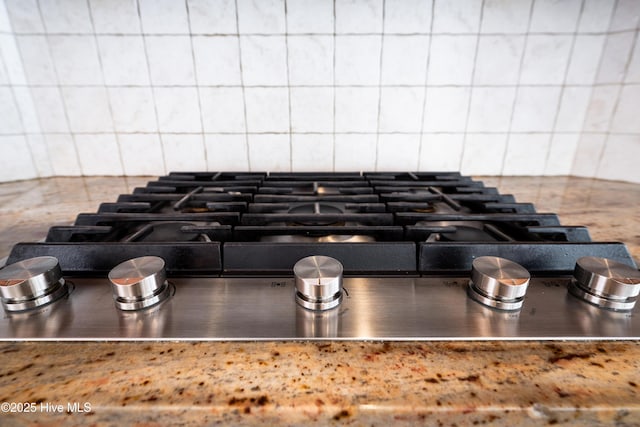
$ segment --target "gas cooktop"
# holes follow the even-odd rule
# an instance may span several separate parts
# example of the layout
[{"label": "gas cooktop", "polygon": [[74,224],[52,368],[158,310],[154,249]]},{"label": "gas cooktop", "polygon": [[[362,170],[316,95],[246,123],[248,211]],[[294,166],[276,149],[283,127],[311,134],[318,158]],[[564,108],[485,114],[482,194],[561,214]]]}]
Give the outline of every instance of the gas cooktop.
[{"label": "gas cooktop", "polygon": [[471,339],[640,339],[640,322],[634,312],[640,285],[640,273],[623,242],[593,242],[586,227],[561,225],[556,214],[538,213],[534,207],[458,173],[286,173],[176,172],[160,178],[100,206],[97,213],[79,213],[73,226],[51,227],[44,242],[16,244],[0,274],[0,295],[6,316],[0,320],[0,339],[88,340],[161,339],[227,340],[232,339],[407,339],[416,340]]}]

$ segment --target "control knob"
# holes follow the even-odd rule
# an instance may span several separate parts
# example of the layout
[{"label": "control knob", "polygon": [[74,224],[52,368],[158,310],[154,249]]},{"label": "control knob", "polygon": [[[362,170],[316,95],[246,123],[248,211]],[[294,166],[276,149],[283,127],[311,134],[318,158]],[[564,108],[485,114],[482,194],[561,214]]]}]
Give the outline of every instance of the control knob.
[{"label": "control knob", "polygon": [[166,278],[165,263],[162,258],[154,256],[144,256],[125,261],[112,269],[108,276],[111,283],[116,307],[122,310],[138,310],[157,304],[170,296],[171,290]]},{"label": "control knob", "polygon": [[47,256],[42,256],[23,260],[7,266],[0,270],[0,297],[5,310],[9,312],[21,311],[39,307],[54,301],[68,294],[68,287],[63,278],[59,263],[55,257]]},{"label": "control knob", "polygon": [[610,259],[588,256],[578,259],[574,271],[574,279],[569,286],[569,292],[575,296],[599,307],[619,311],[631,310],[634,306],[640,293],[640,272],[630,266]]},{"label": "control knob", "polygon": [[330,257],[317,255],[304,258],[300,260],[294,265],[294,269],[296,293],[296,300],[298,304],[305,308],[313,310],[327,310],[338,306],[341,302],[343,297],[342,293],[342,283],[343,265],[337,260]]},{"label": "control knob", "polygon": [[501,310],[516,310],[521,309],[530,279],[530,274],[524,267],[512,261],[503,258],[492,256],[483,256],[475,259],[472,263],[471,281],[469,282],[468,293],[471,298],[484,305]]}]

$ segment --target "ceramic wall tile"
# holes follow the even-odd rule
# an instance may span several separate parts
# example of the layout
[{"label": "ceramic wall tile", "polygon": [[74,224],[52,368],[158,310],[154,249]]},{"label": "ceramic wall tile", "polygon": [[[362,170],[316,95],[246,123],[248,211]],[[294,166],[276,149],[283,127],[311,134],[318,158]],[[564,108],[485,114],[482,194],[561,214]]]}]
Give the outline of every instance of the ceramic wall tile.
[{"label": "ceramic wall tile", "polygon": [[564,79],[571,47],[571,41],[572,37],[567,35],[531,35],[528,38],[523,61],[520,80],[520,84],[552,84],[557,85],[562,83]]},{"label": "ceramic wall tile", "polygon": [[16,40],[20,54],[27,82],[31,85],[53,85],[57,84],[57,80],[54,66],[49,51],[49,46],[47,42],[46,36],[36,35],[30,35],[28,36],[17,36]]},{"label": "ceramic wall tile", "polygon": [[361,36],[336,36],[335,41],[335,81],[336,85],[379,85],[381,44],[382,37],[377,35],[363,35]]},{"label": "ceramic wall tile", "polygon": [[551,134],[545,133],[537,133],[535,134],[511,134],[508,140],[503,167],[501,174],[509,176],[518,175],[542,175],[545,171],[545,165],[548,153]]},{"label": "ceramic wall tile", "polygon": [[525,36],[515,35],[481,35],[478,42],[478,50],[475,63],[474,84],[481,85],[513,85],[517,84],[520,70],[520,64],[522,59],[525,42]]},{"label": "ceramic wall tile", "polygon": [[329,34],[334,32],[334,2],[331,0],[286,0],[287,30],[289,34]]},{"label": "ceramic wall tile", "polygon": [[166,0],[138,0],[142,31],[147,34],[189,34],[189,25],[186,6],[186,2],[182,1]]},{"label": "ceramic wall tile", "polygon": [[307,171],[311,172],[318,171],[333,171],[334,151],[333,135],[327,134],[299,134],[293,133],[291,143],[292,153],[291,157],[292,163],[292,170],[299,171]]},{"label": "ceramic wall tile", "polygon": [[49,0],[47,1],[40,1],[39,4],[46,32],[50,34],[69,33],[92,33],[93,29],[89,13],[88,4],[87,0]]},{"label": "ceramic wall tile", "polygon": [[158,87],[153,89],[154,96],[158,118],[159,131],[164,132],[172,132],[179,133],[202,132],[202,127],[200,111],[198,99],[198,92],[196,88],[178,88]]},{"label": "ceramic wall tile", "polygon": [[203,135],[169,134],[163,134],[161,137],[165,160],[166,167],[168,171],[191,171],[206,170],[205,148],[204,144]]},{"label": "ceramic wall tile", "polygon": [[108,133],[106,134],[90,134],[76,135],[75,140],[80,163],[85,164],[92,165],[92,173],[98,175],[122,175],[124,171],[122,166],[120,149],[116,139],[115,134]]},{"label": "ceramic wall tile", "polygon": [[5,4],[12,29],[16,34],[27,33],[44,33],[44,28],[38,8],[38,0],[5,0]]},{"label": "ceramic wall tile", "polygon": [[158,134],[153,133],[149,134],[141,134],[120,134],[118,138],[124,171],[125,175],[160,175],[166,172],[164,161],[165,153]]},{"label": "ceramic wall tile", "polygon": [[138,9],[136,0],[89,0],[89,4],[95,33],[100,34],[138,34],[141,32],[140,25],[140,20],[138,14]]},{"label": "ceramic wall tile", "polygon": [[247,128],[248,132],[280,132],[284,133],[290,131],[289,110],[289,94],[287,88],[245,88],[245,96],[247,120]]},{"label": "ceramic wall tile", "polygon": [[3,157],[11,158],[10,162],[3,163],[3,167],[0,170],[0,181],[7,181],[27,179],[33,178],[39,176],[33,163],[31,154],[24,135],[0,135],[0,147],[2,147],[2,153]]},{"label": "ceramic wall tile", "polygon": [[249,168],[248,164],[247,141],[246,135],[210,134],[205,134],[205,144],[207,163],[207,169],[213,171],[247,171]]},{"label": "ceramic wall tile", "polygon": [[383,26],[383,0],[363,0],[359,1],[347,0],[335,0],[336,27],[336,33],[342,34],[347,33],[381,33]]},{"label": "ceramic wall tile", "polygon": [[578,32],[605,32],[607,31],[616,2],[596,0],[585,0],[578,27]]},{"label": "ceramic wall tile", "polygon": [[553,0],[536,0],[534,3],[529,31],[535,33],[571,33],[575,31],[577,26],[583,0],[565,0],[561,1]]},{"label": "ceramic wall tile", "polygon": [[378,131],[383,133],[402,132],[408,132],[419,133],[421,130],[424,100],[424,88],[420,87],[385,87],[381,89],[380,98],[380,106]]},{"label": "ceramic wall tile", "polygon": [[154,98],[151,88],[145,87],[112,87],[108,89],[110,103],[113,114],[114,125],[116,132],[128,133],[131,132],[157,132],[158,130],[154,104]]},{"label": "ceramic wall tile", "polygon": [[187,0],[191,32],[194,34],[237,34],[236,8],[236,4],[235,0]]},{"label": "ceramic wall tile", "polygon": [[467,128],[467,132],[505,132],[509,130],[510,122],[516,93],[516,89],[512,87],[474,87],[471,92],[471,96],[469,116]]},{"label": "ceramic wall tile", "polygon": [[419,165],[419,170],[442,171],[459,171],[464,145],[464,134],[460,133],[450,134],[452,133],[430,133],[422,135]]},{"label": "ceramic wall tile", "polygon": [[508,135],[503,133],[487,134],[467,133],[465,140],[461,165],[461,170],[463,174],[480,175],[498,175],[502,173],[503,169],[503,161]]},{"label": "ceramic wall tile", "polygon": [[263,0],[259,1],[251,0],[237,0],[239,29],[240,33],[258,34],[281,34],[285,32],[285,0]]},{"label": "ceramic wall tile", "polygon": [[392,34],[426,34],[431,32],[433,0],[385,0],[384,4],[385,8],[384,23],[384,32]]},{"label": "ceramic wall tile", "polygon": [[246,132],[244,100],[242,87],[217,87],[215,88],[200,88],[200,100],[202,108],[202,116],[204,132],[217,133],[233,132],[242,133]]},{"label": "ceramic wall tile", "polygon": [[334,97],[333,88],[295,87],[290,89],[291,113],[291,124],[292,132],[316,132],[330,134],[333,132],[334,120]]},{"label": "ceramic wall tile", "polygon": [[471,91],[469,87],[430,87],[427,89],[426,96],[423,129],[424,132],[455,132],[464,133],[467,121],[467,114],[469,106],[470,93]]},{"label": "ceramic wall tile", "polygon": [[63,85],[100,85],[104,84],[97,48],[94,37],[83,35],[56,35],[48,37],[50,47],[59,83]]},{"label": "ceramic wall tile", "polygon": [[212,36],[210,37],[195,37],[192,39],[197,78],[198,85],[240,85],[242,80],[240,71],[239,48],[239,39],[235,36]]},{"label": "ceramic wall tile", "polygon": [[191,42],[190,38],[186,36],[150,36],[145,38],[145,42],[150,71],[151,82],[153,85],[166,86],[180,86],[195,85],[195,78]]},{"label": "ceramic wall tile", "polygon": [[508,1],[500,0],[485,0],[484,4],[481,28],[482,33],[506,34],[515,33],[524,33],[528,30],[532,1],[534,0],[512,0]]},{"label": "ceramic wall tile", "polygon": [[113,132],[113,123],[107,95],[107,91],[105,87],[66,87],[62,89],[62,93],[71,131],[81,133],[86,132],[90,133],[97,132]]},{"label": "ceramic wall tile", "polygon": [[375,169],[376,155],[376,151],[370,148],[376,146],[376,134],[335,134],[335,171],[370,171]]},{"label": "ceramic wall tile", "polygon": [[386,35],[383,39],[382,56],[381,85],[424,85],[426,77],[427,61],[429,50],[429,37],[420,35]]},{"label": "ceramic wall tile", "polygon": [[336,132],[377,132],[378,122],[378,112],[379,92],[379,88],[345,88],[339,87],[335,89],[335,128]]},{"label": "ceramic wall tile", "polygon": [[637,135],[609,135],[603,151],[601,159],[595,176],[602,179],[629,181],[640,183],[640,173],[638,173],[637,160],[640,156],[640,137]]},{"label": "ceramic wall tile", "polygon": [[287,40],[289,83],[294,86],[304,85],[307,86],[315,86],[320,85],[331,86],[334,82],[334,40],[333,36],[325,36],[319,35],[301,36],[290,36]]},{"label": "ceramic wall tile", "polygon": [[105,36],[101,35],[97,37],[98,47],[106,85],[149,85],[149,73],[146,56],[144,41],[142,36]]},{"label": "ceramic wall tile", "polygon": [[378,136],[377,157],[377,164],[376,170],[383,171],[395,171],[416,170],[418,167],[419,160],[416,154],[419,150],[420,140],[420,134],[381,134]]},{"label": "ceramic wall tile", "polygon": [[478,33],[480,26],[480,20],[482,4],[482,0],[462,0],[458,1],[436,1],[434,5],[433,33],[454,33],[459,34]]},{"label": "ceramic wall tile", "polygon": [[248,140],[250,169],[253,171],[261,171],[284,172],[291,170],[291,161],[290,136],[282,134],[263,134],[261,135],[248,135]]},{"label": "ceramic wall tile", "polygon": [[242,36],[240,39],[240,47],[242,66],[243,83],[248,86],[260,85],[263,86],[286,86],[288,77],[287,74],[287,50],[285,37],[279,36]]},{"label": "ceramic wall tile", "polygon": [[523,87],[518,88],[511,126],[511,131],[516,132],[550,132],[553,130],[554,122],[560,99],[561,87]]},{"label": "ceramic wall tile", "polygon": [[474,60],[477,42],[477,36],[459,35],[437,35],[432,37],[431,42],[429,66],[427,83],[430,85],[470,85],[474,66]]}]

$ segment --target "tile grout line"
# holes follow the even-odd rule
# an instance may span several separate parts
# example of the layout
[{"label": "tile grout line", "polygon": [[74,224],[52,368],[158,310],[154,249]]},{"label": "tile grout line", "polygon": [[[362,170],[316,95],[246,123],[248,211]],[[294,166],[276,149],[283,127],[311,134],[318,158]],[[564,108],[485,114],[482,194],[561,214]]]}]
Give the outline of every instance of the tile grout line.
[{"label": "tile grout line", "polygon": [[191,30],[191,18],[188,0],[184,0],[187,17],[187,22],[189,33],[189,37],[194,78],[196,85],[196,92],[198,104],[200,123],[201,135],[202,133],[201,140],[205,165],[205,169],[209,172],[209,166],[207,148],[204,135],[204,121],[202,103],[201,87],[199,81],[193,39],[194,36]]},{"label": "tile grout line", "polygon": [[462,171],[464,155],[467,142],[468,128],[472,102],[474,83],[477,65],[477,61],[480,41],[482,24],[484,19],[484,11],[485,1],[483,0],[481,2],[478,29],[476,36],[476,42],[474,51],[473,66],[470,78],[468,102],[466,112],[463,137],[462,149],[460,154],[458,171]]},{"label": "tile grout line", "polygon": [[285,58],[287,86],[288,103],[289,145],[289,171],[293,171],[293,149],[292,126],[292,114],[291,91],[290,77],[289,58],[288,24],[288,15],[287,0],[283,0],[284,8],[285,32],[284,38],[285,40]]},{"label": "tile grout line", "polygon": [[336,169],[336,153],[337,149],[336,134],[336,81],[335,77],[336,61],[336,0],[332,0],[332,12],[333,20],[332,24],[333,28],[332,41],[332,113],[333,117],[332,124],[333,156],[332,161],[332,169],[335,173]]},{"label": "tile grout line", "polygon": [[550,135],[549,134],[547,149],[544,166],[542,174],[546,175],[549,168],[549,163],[551,159],[551,155],[554,137],[558,124],[558,119],[562,104],[566,86],[568,75],[574,52],[577,38],[578,29],[583,16],[586,0],[581,0],[580,10],[576,22],[575,30],[573,34],[570,48],[568,53],[567,62],[565,67],[562,85],[560,87],[560,91]]},{"label": "tile grout line", "polygon": [[[616,96],[614,106],[610,115],[603,145],[598,157],[598,162],[594,174],[594,178],[598,178],[602,166],[602,162],[611,134],[611,128],[614,122],[619,107],[623,85],[619,85]],[[623,74],[620,78],[623,83],[626,78],[635,49],[635,47],[638,42],[638,36],[640,31],[637,27],[634,38],[630,47],[628,56],[626,59]]]},{"label": "tile grout line", "polygon": [[240,77],[240,86],[242,94],[244,121],[244,126],[245,130],[244,134],[245,138],[245,143],[247,166],[248,171],[252,171],[251,158],[250,151],[248,122],[246,102],[246,95],[245,91],[243,66],[241,44],[242,46],[239,29],[239,23],[238,0],[234,0],[235,16],[235,20],[237,35],[236,33],[238,44],[238,53]]},{"label": "tile grout line", "polygon": [[[425,144],[424,133],[424,124],[426,117],[426,107],[429,90],[428,89],[428,81],[430,61],[431,51],[433,36],[429,36],[427,47],[427,55],[425,67],[422,113],[421,115],[420,132],[418,151],[416,170],[421,171],[421,163],[423,151],[423,144]],[[432,34],[435,9],[435,0],[431,1],[431,13],[429,25],[430,34],[431,32]]]},{"label": "tile grout line", "polygon": [[520,92],[524,61],[529,43],[530,34],[529,32],[532,24],[534,11],[536,0],[532,0],[529,10],[527,28],[527,32],[525,35],[523,49],[518,67],[518,74],[517,83],[515,87],[515,93],[511,108],[508,128],[506,134],[506,144],[503,153],[500,171],[500,175],[504,175],[504,170],[508,154],[515,112]]},{"label": "tile grout line", "polygon": [[374,171],[378,172],[379,164],[379,152],[380,130],[381,113],[382,97],[382,72],[384,51],[384,47],[385,33],[384,35],[385,18],[386,0],[382,0],[382,33],[380,37],[380,49],[379,66],[378,70],[379,74],[378,83],[378,94],[377,117],[377,124],[375,148],[375,154]]},{"label": "tile grout line", "polygon": [[125,169],[124,157],[122,151],[119,134],[116,129],[110,92],[106,86],[106,80],[102,58],[98,41],[95,31],[95,26],[93,16],[93,12],[91,8],[90,1],[86,0],[87,10],[88,8],[89,19],[93,33],[93,39],[95,44],[96,54],[97,55],[105,94],[107,98],[107,102],[111,124],[113,130],[118,151],[118,156],[123,174],[126,174]]},{"label": "tile grout line", "polygon": [[160,149],[164,172],[168,174],[166,157],[162,135],[160,127],[160,121],[157,106],[155,88],[152,81],[151,73],[151,69],[148,52],[147,41],[147,35],[144,31],[139,0],[136,0],[136,6],[141,35],[143,43],[145,62],[147,69],[147,75],[151,92],[154,110],[156,125],[156,134],[160,143]]},{"label": "tile grout line", "polygon": [[[72,129],[70,123],[68,109],[60,83],[60,78],[56,63],[51,47],[51,43],[49,34],[46,34],[46,24],[41,9],[40,0],[37,0],[37,10],[45,32],[45,38],[48,52],[51,59],[53,72],[55,77],[57,91],[59,95],[63,110],[67,127],[70,133],[75,155],[75,157],[81,177],[84,176],[84,172],[77,146],[76,136],[71,133]],[[49,153],[51,151],[49,145],[48,141],[45,140],[47,144]],[[52,161],[52,171],[54,171],[54,165]]]}]

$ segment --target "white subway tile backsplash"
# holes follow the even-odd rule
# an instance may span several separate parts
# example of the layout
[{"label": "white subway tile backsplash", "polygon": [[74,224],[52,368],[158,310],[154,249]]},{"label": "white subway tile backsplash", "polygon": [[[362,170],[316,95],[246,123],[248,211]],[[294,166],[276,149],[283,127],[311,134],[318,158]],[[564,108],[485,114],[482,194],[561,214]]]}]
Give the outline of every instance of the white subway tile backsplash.
[{"label": "white subway tile backsplash", "polygon": [[13,85],[26,85],[27,83],[24,70],[16,42],[15,37],[7,34],[0,34],[0,54],[2,55],[6,73],[9,83]]},{"label": "white subway tile backsplash", "polygon": [[518,90],[515,103],[511,129],[512,132],[549,132],[553,131],[554,121],[559,104],[561,87],[527,87],[521,86]]},{"label": "white subway tile backsplash", "polygon": [[281,36],[243,36],[239,39],[241,43],[240,48],[242,65],[243,83],[248,86],[256,85],[273,86],[287,86],[287,53],[285,37]]},{"label": "white subway tile backsplash", "polygon": [[292,85],[306,85],[310,86],[321,85],[332,86],[334,82],[333,74],[334,42],[333,36],[314,36],[294,36],[288,37],[288,61],[289,83]]},{"label": "white subway tile backsplash", "polygon": [[149,63],[151,80],[153,85],[195,85],[195,79],[191,46],[191,42],[189,36],[150,36],[145,39],[146,50]]},{"label": "white subway tile backsplash", "polygon": [[333,33],[334,29],[334,4],[333,0],[286,0],[287,29],[289,34],[308,34],[325,33],[323,34]]},{"label": "white subway tile backsplash", "polygon": [[457,1],[435,1],[434,7],[433,30],[434,33],[456,33],[460,34],[477,33],[480,27],[480,20],[482,4],[482,0],[461,0]]},{"label": "white subway tile backsplash", "polygon": [[596,173],[596,177],[603,179],[632,181],[638,183],[640,177],[637,172],[640,155],[640,135],[609,135],[607,142],[604,148],[603,155]]},{"label": "white subway tile backsplash", "polygon": [[571,174],[574,175],[588,177],[595,177],[601,159],[607,136],[605,133],[583,133],[580,138],[574,159]]},{"label": "white subway tile backsplash", "polygon": [[473,71],[475,53],[477,42],[477,36],[443,35],[432,36],[431,43],[430,58],[427,83],[430,85],[470,85]]},{"label": "white subway tile backsplash", "polygon": [[474,80],[474,84],[483,85],[517,85],[520,66],[526,37],[517,35],[481,35],[478,42],[478,50],[475,65]]},{"label": "white subway tile backsplash", "polygon": [[199,85],[240,85],[241,81],[239,54],[239,42],[237,36],[216,36],[214,37],[196,37],[192,38],[195,59],[197,79]]},{"label": "white subway tile backsplash", "polygon": [[70,128],[72,132],[113,132],[113,125],[106,88],[104,87],[66,87],[61,89],[69,121]]},{"label": "white subway tile backsplash", "polygon": [[535,0],[531,20],[529,31],[536,33],[571,33],[576,30],[583,0]]},{"label": "white subway tile backsplash", "polygon": [[191,30],[193,34],[237,34],[237,28],[235,0],[187,0],[187,4]]},{"label": "white subway tile backsplash", "polygon": [[282,134],[278,135],[270,134],[253,135],[249,134],[248,139],[249,155],[250,167],[252,171],[287,172],[291,170],[291,161],[290,136]]},{"label": "white subway tile backsplash", "polygon": [[95,32],[98,34],[140,34],[140,20],[138,16],[137,5],[136,0],[89,0],[89,4]]},{"label": "white subway tile backsplash", "polygon": [[214,171],[249,171],[247,147],[247,135],[211,134],[205,134],[205,145],[207,157],[207,170]]},{"label": "white subway tile backsplash", "polygon": [[431,32],[432,14],[433,0],[385,0],[384,33],[401,34],[412,34],[421,33],[423,34]]},{"label": "white subway tile backsplash", "polygon": [[58,78],[60,84],[65,85],[94,85],[103,84],[103,79],[97,49],[93,36],[75,35],[68,36],[64,35],[48,36],[50,47]]},{"label": "white subway tile backsplash", "polygon": [[317,88],[301,88],[295,87],[290,89],[291,113],[291,124],[292,132],[320,132],[330,134],[333,132],[334,104],[334,97],[333,88],[329,87]]},{"label": "white subway tile backsplash", "polygon": [[550,140],[550,134],[543,133],[541,134],[511,134],[508,141],[503,168],[501,174],[510,176],[515,175],[540,175],[544,173],[545,165],[548,153]]},{"label": "white subway tile backsplash", "polygon": [[157,87],[153,89],[157,113],[159,130],[162,132],[173,132],[177,133],[202,132],[199,104],[198,101],[198,93],[196,88],[165,88]]},{"label": "white subway tile backsplash", "polygon": [[62,33],[92,33],[93,29],[91,21],[89,17],[88,2],[85,0],[49,0],[45,1],[40,1],[39,4],[41,10],[45,28],[47,33],[51,34]]},{"label": "white subway tile backsplash", "polygon": [[516,89],[512,87],[473,87],[471,95],[469,117],[467,127],[467,132],[505,132],[509,130],[511,115],[515,97]]},{"label": "white subway tile backsplash", "polygon": [[139,11],[142,27],[142,31],[147,34],[189,34],[189,24],[187,14],[186,1],[164,0],[138,0]]},{"label": "white subway tile backsplash", "polygon": [[158,134],[120,134],[118,138],[122,160],[125,175],[160,175],[166,172],[164,163],[163,154],[164,151]]},{"label": "white subway tile backsplash", "polygon": [[460,165],[464,144],[464,134],[460,133],[450,134],[452,133],[429,133],[422,135],[422,139],[419,166],[419,170],[438,171],[456,171],[460,170]]},{"label": "white subway tile backsplash", "polygon": [[376,170],[383,171],[416,170],[418,166],[419,160],[416,154],[419,150],[420,142],[420,134],[379,134],[378,139],[377,162],[377,166]]},{"label": "white subway tile backsplash", "polygon": [[329,134],[299,134],[293,133],[291,145],[292,153],[291,159],[292,161],[292,170],[297,171],[307,171],[312,172],[333,170],[333,153],[334,149],[333,136]]},{"label": "white subway tile backsplash", "polygon": [[75,140],[79,158],[81,164],[85,164],[92,165],[92,173],[99,175],[122,175],[123,173],[120,151],[115,134],[90,134],[76,135]]},{"label": "white subway tile backsplash", "polygon": [[640,23],[640,14],[637,0],[617,0],[609,31],[624,31],[637,29]]},{"label": "white subway tile backsplash", "polygon": [[425,81],[427,63],[427,59],[429,52],[429,37],[418,35],[402,36],[386,35],[383,39],[381,81],[381,85],[424,85]]},{"label": "white subway tile backsplash", "polygon": [[44,33],[44,27],[40,16],[38,2],[37,0],[5,0],[4,3],[5,3],[10,20],[11,27],[14,32],[18,34],[25,33]]},{"label": "white subway tile backsplash", "polygon": [[562,84],[566,72],[571,45],[572,37],[563,35],[532,35],[528,37],[521,71],[520,84]]},{"label": "white subway tile backsplash", "polygon": [[1,134],[17,134],[23,132],[22,120],[17,107],[12,89],[9,87],[0,87],[0,124]]},{"label": "white subway tile backsplash", "polygon": [[602,55],[600,67],[597,74],[596,83],[620,83],[624,81],[627,64],[629,60],[629,56],[631,52],[636,34],[632,32],[622,32],[624,33],[608,34]]},{"label": "white subway tile backsplash", "polygon": [[638,113],[638,108],[640,97],[640,85],[627,85],[622,87],[617,106],[615,109],[611,127],[612,132],[635,133],[640,134],[640,116]]},{"label": "white subway tile backsplash", "polygon": [[37,112],[33,103],[33,98],[29,87],[14,87],[13,92],[15,99],[18,112],[21,118],[20,120],[23,128],[26,133],[37,133],[41,132]]},{"label": "white subway tile backsplash", "polygon": [[589,106],[587,110],[583,131],[592,132],[606,132],[609,127],[619,92],[619,87],[615,85],[607,85],[603,86],[594,86],[593,88]]},{"label": "white subway tile backsplash", "polygon": [[502,173],[504,155],[506,147],[508,135],[503,133],[489,134],[485,134],[467,133],[465,140],[461,165],[461,170],[463,174],[479,175],[498,175]]},{"label": "white subway tile backsplash", "polygon": [[16,38],[26,77],[27,82],[32,85],[55,85],[57,82],[54,65],[49,54],[49,47],[45,36],[18,36]]},{"label": "white subway tile backsplash", "polygon": [[35,169],[38,177],[49,177],[53,175],[53,170],[50,157],[47,146],[46,140],[42,134],[30,134],[26,136]]},{"label": "white subway tile backsplash", "polygon": [[104,80],[106,85],[149,85],[149,73],[147,65],[144,42],[142,36],[97,36],[98,47],[104,74]]},{"label": "white subway tile backsplash", "polygon": [[161,137],[165,160],[166,167],[168,171],[197,171],[206,170],[206,163],[203,135],[171,134],[162,134]]},{"label": "white subway tile backsplash", "polygon": [[603,32],[607,31],[611,18],[612,13],[616,2],[611,1],[591,0],[585,0],[578,27],[578,32]]},{"label": "white subway tile backsplash", "polygon": [[378,119],[378,114],[379,92],[378,88],[361,88],[337,87],[335,90],[335,132],[367,132],[374,133],[377,131]]},{"label": "white subway tile backsplash", "polygon": [[580,138],[580,133],[560,134],[556,133],[552,137],[544,173],[546,175],[567,175],[571,174],[571,169]]},{"label": "white subway tile backsplash", "polygon": [[376,151],[371,148],[376,146],[376,134],[335,134],[335,171],[368,171],[375,170],[376,162]]},{"label": "white subway tile backsplash", "polygon": [[603,35],[577,35],[575,39],[573,51],[570,60],[569,67],[566,78],[566,84],[586,84],[591,85],[595,80],[596,75],[600,62],[601,55],[603,50],[606,37]]},{"label": "white subway tile backsplash", "polygon": [[532,0],[511,0],[507,1],[501,0],[485,0],[483,12],[482,16],[481,33],[499,33],[503,34],[516,33],[525,33],[528,29]]},{"label": "white subway tile backsplash", "polygon": [[289,111],[289,94],[287,88],[277,87],[279,88],[245,88],[245,96],[248,132],[290,132]]},{"label": "white subway tile backsplash", "polygon": [[424,87],[382,87],[380,95],[380,107],[378,131],[383,133],[388,132],[421,132],[422,113],[424,102]]},{"label": "white subway tile backsplash", "polygon": [[[83,174],[83,170],[80,165],[75,143],[71,134],[59,133],[57,134],[45,134],[45,138],[50,156],[53,173],[58,176],[78,176]],[[93,165],[86,164],[84,168],[92,168]]]},{"label": "white subway tile backsplash", "polygon": [[153,94],[151,88],[147,87],[135,88],[137,87],[112,87],[108,89],[115,130],[122,133],[135,132],[158,132],[155,111]]},{"label": "white subway tile backsplash", "polygon": [[340,34],[349,33],[381,33],[383,28],[383,0],[362,0],[358,1],[350,0],[335,0],[336,28],[336,33]]},{"label": "white subway tile backsplash", "polygon": [[239,30],[241,34],[253,33],[254,34],[281,34],[285,32],[285,0],[237,0]]},{"label": "white subway tile backsplash", "polygon": [[45,133],[69,132],[65,109],[60,89],[56,87],[31,87],[31,93],[39,120],[41,130]]},{"label": "white subway tile backsplash", "polygon": [[423,132],[458,132],[463,133],[465,129],[471,89],[468,87],[428,87],[426,94],[426,98],[423,128]]},{"label": "white subway tile backsplash", "polygon": [[555,131],[560,132],[580,132],[583,127],[591,96],[592,87],[574,87],[566,86],[563,90],[560,106],[557,116],[556,121]]},{"label": "white subway tile backsplash", "polygon": [[[640,181],[615,144],[634,154],[639,130],[636,112],[640,91],[640,43],[637,39],[640,2],[633,0],[602,1],[596,0],[265,0],[3,0],[0,9],[0,135],[22,137],[32,165],[26,177],[62,174],[160,174],[172,169],[285,170],[461,169],[468,174],[578,174]],[[620,161],[620,172],[611,170]]]},{"label": "white subway tile backsplash", "polygon": [[375,85],[379,84],[380,71],[381,37],[376,35],[371,36],[336,36],[335,41],[335,85]]},{"label": "white subway tile backsplash", "polygon": [[4,162],[2,168],[0,168],[0,181],[7,181],[27,179],[37,176],[37,172],[33,162],[31,154],[24,135],[13,135],[9,136],[0,136],[0,147],[2,147],[2,156],[12,160],[9,162]]},{"label": "white subway tile backsplash", "polygon": [[627,83],[640,83],[640,38],[636,40],[635,45],[626,74],[625,81]]},{"label": "white subway tile backsplash", "polygon": [[200,97],[202,109],[202,116],[204,132],[219,133],[233,132],[242,133],[246,132],[243,91],[241,87],[222,87],[218,88],[200,88]]}]

